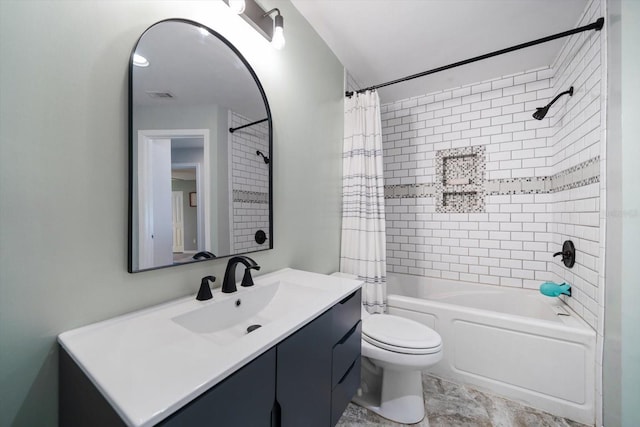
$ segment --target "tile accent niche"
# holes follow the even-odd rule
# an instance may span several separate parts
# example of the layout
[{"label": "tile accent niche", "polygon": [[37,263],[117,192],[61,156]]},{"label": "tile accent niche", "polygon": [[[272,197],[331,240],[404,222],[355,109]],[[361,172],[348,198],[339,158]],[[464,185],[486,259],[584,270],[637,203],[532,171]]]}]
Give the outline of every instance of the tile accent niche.
[{"label": "tile accent niche", "polygon": [[436,151],[436,211],[441,213],[452,212],[462,213],[469,212],[484,212],[484,188],[485,150],[483,146],[471,146]]}]

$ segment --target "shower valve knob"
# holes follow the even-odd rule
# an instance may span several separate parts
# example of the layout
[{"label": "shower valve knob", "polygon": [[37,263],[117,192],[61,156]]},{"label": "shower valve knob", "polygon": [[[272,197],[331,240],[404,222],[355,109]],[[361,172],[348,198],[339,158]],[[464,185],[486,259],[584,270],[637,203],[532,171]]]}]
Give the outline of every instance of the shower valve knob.
[{"label": "shower valve knob", "polygon": [[562,257],[562,261],[567,268],[572,268],[575,263],[575,251],[576,253],[575,247],[572,241],[568,240],[563,243],[562,251],[554,253],[553,256],[554,257],[561,255]]}]

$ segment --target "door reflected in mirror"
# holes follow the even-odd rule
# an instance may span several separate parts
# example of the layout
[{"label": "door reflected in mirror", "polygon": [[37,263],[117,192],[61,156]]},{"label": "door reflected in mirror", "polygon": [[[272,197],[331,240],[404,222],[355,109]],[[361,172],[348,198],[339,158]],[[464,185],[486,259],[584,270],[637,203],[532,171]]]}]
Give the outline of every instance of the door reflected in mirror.
[{"label": "door reflected in mirror", "polygon": [[[272,248],[271,170],[272,146],[271,116],[263,89],[251,67],[230,43],[214,32],[194,22],[181,20],[166,20],[153,25],[139,39],[130,64],[130,172],[130,206],[129,271],[134,272],[177,265]],[[266,233],[266,241],[254,238],[259,231]]]}]

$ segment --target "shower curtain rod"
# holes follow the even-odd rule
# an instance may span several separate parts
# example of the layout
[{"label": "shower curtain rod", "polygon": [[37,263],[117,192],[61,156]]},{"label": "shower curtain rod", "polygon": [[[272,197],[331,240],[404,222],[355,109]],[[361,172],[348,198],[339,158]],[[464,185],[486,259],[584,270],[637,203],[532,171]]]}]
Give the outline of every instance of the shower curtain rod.
[{"label": "shower curtain rod", "polygon": [[265,119],[258,120],[241,126],[233,128],[234,127],[230,127],[229,130],[230,133],[233,133],[238,130],[248,127],[264,122],[268,120],[268,118],[263,118]]},{"label": "shower curtain rod", "polygon": [[[605,19],[601,17],[594,22],[590,24],[570,30],[559,33],[521,44],[499,50],[447,65],[443,66],[395,80],[361,89],[355,92],[361,93],[414,79],[478,61],[511,52],[517,50],[532,46],[568,36],[590,30],[600,31],[603,27]],[[346,91],[345,96],[350,97],[355,93],[352,91]]]}]

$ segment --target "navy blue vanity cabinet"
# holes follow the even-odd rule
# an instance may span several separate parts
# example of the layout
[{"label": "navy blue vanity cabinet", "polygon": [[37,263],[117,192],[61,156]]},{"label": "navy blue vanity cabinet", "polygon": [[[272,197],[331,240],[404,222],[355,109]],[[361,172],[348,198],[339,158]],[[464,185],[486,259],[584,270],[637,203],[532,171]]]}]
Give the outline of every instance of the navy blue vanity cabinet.
[{"label": "navy blue vanity cabinet", "polygon": [[234,426],[271,427],[275,399],[276,351],[273,347],[268,351],[239,370],[169,417],[158,424],[158,426],[169,427],[217,426]]},{"label": "navy blue vanity cabinet", "polygon": [[332,329],[333,334],[331,384],[332,389],[331,398],[331,427],[336,424],[359,387],[361,374],[361,289],[345,298],[331,309],[333,322]]},{"label": "navy blue vanity cabinet", "polygon": [[[230,376],[189,403],[156,425],[167,427],[190,427],[210,425],[221,426],[273,427],[272,416],[275,399],[276,349],[272,348],[240,369]],[[60,348],[60,368],[59,425],[66,427],[117,427],[126,425],[112,407],[70,357],[64,349]]]},{"label": "navy blue vanity cabinet", "polygon": [[279,405],[280,416],[279,423],[275,426],[288,427],[328,427],[330,422],[331,388],[331,366],[332,350],[331,341],[332,311],[330,310],[285,340],[277,346],[277,384],[276,399]]},{"label": "navy blue vanity cabinet", "polygon": [[99,427],[126,427],[126,425],[110,404],[65,350],[59,345],[59,378],[58,385],[59,391],[58,426],[63,427],[82,427],[86,426]]},{"label": "navy blue vanity cabinet", "polygon": [[[331,427],[336,424],[358,387],[360,379],[361,325],[361,291],[357,290],[312,321],[156,425],[166,427],[196,427],[205,426],[238,427]],[[64,349],[59,347],[59,425],[66,427],[109,427],[126,426],[118,414]]]},{"label": "navy blue vanity cabinet", "polygon": [[275,426],[288,427],[326,427],[335,425],[359,386],[360,378],[361,328],[361,291],[358,290],[345,298],[318,318],[285,340],[277,346],[277,386],[276,397],[280,422]]}]

